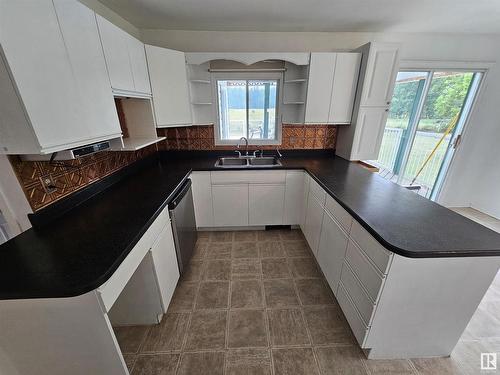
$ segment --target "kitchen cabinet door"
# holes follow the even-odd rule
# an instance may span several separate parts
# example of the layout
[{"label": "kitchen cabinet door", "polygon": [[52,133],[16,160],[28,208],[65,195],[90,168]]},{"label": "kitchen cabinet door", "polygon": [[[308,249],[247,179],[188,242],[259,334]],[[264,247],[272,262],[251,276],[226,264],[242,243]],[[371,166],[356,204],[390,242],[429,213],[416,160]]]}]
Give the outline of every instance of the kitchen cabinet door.
[{"label": "kitchen cabinet door", "polygon": [[361,102],[361,106],[389,106],[391,101],[398,67],[398,49],[396,45],[386,44],[372,43],[369,54]]},{"label": "kitchen cabinet door", "polygon": [[306,213],[304,228],[304,234],[310,247],[313,251],[317,258],[322,223],[324,211],[322,205],[313,194],[309,193],[308,202]]},{"label": "kitchen cabinet door", "polygon": [[283,222],[283,212],[285,193],[285,185],[250,184],[248,196],[249,204],[249,225],[281,225]]},{"label": "kitchen cabinet door", "polygon": [[0,2],[0,35],[3,54],[1,58],[2,70],[7,73],[0,76],[0,88],[2,95],[0,130],[2,153],[30,154],[49,153],[90,143],[111,134],[120,135],[116,114],[111,112],[114,108],[109,87],[106,87],[107,75],[101,76],[105,70],[103,57],[96,39],[96,29],[94,13],[78,2],[41,1],[18,2],[14,1]]},{"label": "kitchen cabinet door", "polygon": [[350,160],[376,160],[378,157],[389,109],[386,107],[360,107],[356,123],[355,134],[352,147]]},{"label": "kitchen cabinet door", "polygon": [[213,227],[212,193],[211,178],[210,172],[192,172],[190,177],[192,181],[192,188],[196,222],[197,227]]},{"label": "kitchen cabinet door", "polygon": [[111,90],[109,84],[105,61],[100,41],[94,12],[78,1],[54,0],[54,4],[70,62],[78,88],[68,100],[74,100],[85,110],[80,119],[89,130],[89,139],[105,136],[113,136],[117,137],[121,135],[121,130]]},{"label": "kitchen cabinet door", "polygon": [[157,127],[167,127],[191,125],[192,121],[191,107],[190,103],[185,60],[185,56],[183,52],[168,49],[154,46],[146,45],[146,51],[151,81],[152,94]]},{"label": "kitchen cabinet door", "polygon": [[359,74],[361,58],[361,53],[337,53],[336,58],[335,67],[329,113],[328,123],[343,124],[349,124],[351,121]]},{"label": "kitchen cabinet door", "polygon": [[249,222],[248,219],[249,210],[248,201],[248,184],[235,184],[233,185],[213,185],[212,190],[214,218],[214,226],[247,226]]},{"label": "kitchen cabinet door", "polygon": [[334,219],[329,214],[325,212],[323,219],[317,259],[320,266],[331,288],[335,295],[337,294],[337,288],[341,276],[342,268],[348,242],[348,237]]},{"label": "kitchen cabinet door", "polygon": [[304,214],[304,180],[305,176],[303,171],[287,171],[286,175],[285,192],[285,200],[283,218],[283,225],[300,225],[302,222]]},{"label": "kitchen cabinet door", "polygon": [[151,249],[151,253],[153,258],[154,270],[157,280],[162,302],[164,312],[166,313],[178,281],[180,275],[177,261],[177,257],[174,242],[170,221],[168,223],[159,235]]},{"label": "kitchen cabinet door", "polygon": [[127,35],[128,41],[127,45],[129,53],[132,75],[133,73],[134,86],[134,90],[139,93],[151,94],[151,89],[145,51],[145,47],[143,43],[130,35]]},{"label": "kitchen cabinet door", "polygon": [[334,77],[334,70],[336,57],[336,53],[311,53],[307,94],[305,113],[305,123],[311,123],[315,124],[322,123],[327,123],[329,119],[330,104],[332,92],[332,88]]},{"label": "kitchen cabinet door", "polygon": [[131,91],[135,91],[134,81],[128,47],[130,37],[127,33],[104,18],[98,15],[96,15],[103,49],[106,61],[111,87],[116,90]]}]

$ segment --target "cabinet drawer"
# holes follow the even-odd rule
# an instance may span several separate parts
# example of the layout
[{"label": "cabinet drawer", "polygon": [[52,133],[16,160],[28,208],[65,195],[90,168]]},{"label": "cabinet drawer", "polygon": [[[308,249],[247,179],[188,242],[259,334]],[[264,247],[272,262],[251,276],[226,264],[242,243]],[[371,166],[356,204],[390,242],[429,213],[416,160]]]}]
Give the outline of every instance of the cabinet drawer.
[{"label": "cabinet drawer", "polygon": [[367,327],[370,323],[371,318],[375,305],[370,299],[358,280],[357,280],[349,266],[345,261],[342,270],[341,281],[347,291],[360,314],[363,320],[366,323]]},{"label": "cabinet drawer", "polygon": [[376,302],[380,288],[382,284],[383,278],[375,268],[368,260],[365,254],[350,240],[347,248],[346,259],[350,267],[369,295],[372,300]]},{"label": "cabinet drawer", "polygon": [[221,185],[251,183],[256,184],[260,183],[269,184],[285,184],[286,176],[286,170],[274,170],[272,171],[221,171],[211,172],[211,181],[213,185]]},{"label": "cabinet drawer", "polygon": [[313,194],[318,200],[321,204],[323,206],[325,205],[326,195],[326,193],[322,187],[312,178],[310,180],[309,188],[309,192]]},{"label": "cabinet drawer", "polygon": [[353,220],[350,214],[336,201],[331,196],[327,195],[326,198],[326,204],[325,206],[326,210],[330,212],[333,217],[338,221],[346,232],[349,233],[351,228],[352,222]]},{"label": "cabinet drawer", "polygon": [[358,245],[378,268],[383,274],[386,274],[390,259],[393,254],[386,249],[372,236],[356,221],[353,220],[351,228],[350,236]]},{"label": "cabinet drawer", "polygon": [[337,297],[338,302],[350,326],[352,331],[358,342],[361,347],[363,347],[363,343],[368,332],[368,328],[362,320],[359,314],[345,289],[344,285],[340,281],[339,285]]}]

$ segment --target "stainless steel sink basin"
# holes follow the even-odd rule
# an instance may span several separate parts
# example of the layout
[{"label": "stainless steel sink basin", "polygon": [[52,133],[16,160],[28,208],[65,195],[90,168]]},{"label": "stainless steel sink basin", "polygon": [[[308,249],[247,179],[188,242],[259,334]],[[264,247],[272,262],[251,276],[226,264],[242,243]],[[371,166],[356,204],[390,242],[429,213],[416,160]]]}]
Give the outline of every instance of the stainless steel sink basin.
[{"label": "stainless steel sink basin", "polygon": [[217,160],[216,165],[217,166],[247,166],[247,159],[243,158],[233,157],[222,157]]},{"label": "stainless steel sink basin", "polygon": [[281,162],[275,157],[260,157],[256,158],[253,158],[249,159],[249,164],[252,166],[280,166]]},{"label": "stainless steel sink basin", "polygon": [[216,167],[225,168],[245,168],[274,167],[282,165],[280,161],[275,157],[220,157],[215,164]]}]

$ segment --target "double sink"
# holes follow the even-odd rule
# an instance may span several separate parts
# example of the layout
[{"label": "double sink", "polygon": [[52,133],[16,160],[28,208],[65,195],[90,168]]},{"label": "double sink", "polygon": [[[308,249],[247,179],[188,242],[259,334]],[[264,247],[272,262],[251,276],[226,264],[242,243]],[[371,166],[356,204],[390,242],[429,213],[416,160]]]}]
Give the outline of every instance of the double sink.
[{"label": "double sink", "polygon": [[278,167],[282,165],[278,158],[274,157],[220,157],[215,164],[216,167],[223,168],[247,168]]}]

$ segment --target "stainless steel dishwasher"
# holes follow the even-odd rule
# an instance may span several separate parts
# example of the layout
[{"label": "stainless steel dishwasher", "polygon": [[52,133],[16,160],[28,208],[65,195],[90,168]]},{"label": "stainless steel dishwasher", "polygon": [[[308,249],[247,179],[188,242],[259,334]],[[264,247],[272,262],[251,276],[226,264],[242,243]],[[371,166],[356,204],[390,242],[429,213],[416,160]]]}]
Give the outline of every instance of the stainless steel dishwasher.
[{"label": "stainless steel dishwasher", "polygon": [[191,186],[191,180],[187,179],[168,206],[171,220],[179,270],[181,275],[186,268],[193,254],[197,239],[197,234],[193,200]]}]

